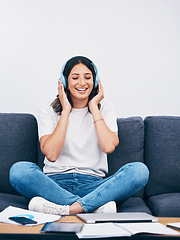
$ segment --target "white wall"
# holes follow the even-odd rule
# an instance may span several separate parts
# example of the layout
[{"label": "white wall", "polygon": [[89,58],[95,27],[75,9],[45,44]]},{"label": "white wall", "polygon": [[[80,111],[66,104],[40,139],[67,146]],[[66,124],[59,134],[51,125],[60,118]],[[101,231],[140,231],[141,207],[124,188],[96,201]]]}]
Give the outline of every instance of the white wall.
[{"label": "white wall", "polygon": [[59,0],[0,0],[0,112],[22,112],[31,113],[37,116],[40,105],[45,101],[53,100],[57,93],[57,80],[63,63],[74,55],[83,55],[92,59],[99,69],[99,74],[103,83],[106,96],[114,103],[119,117],[157,115],[179,115],[180,111],[180,29],[180,0],[174,0]]}]

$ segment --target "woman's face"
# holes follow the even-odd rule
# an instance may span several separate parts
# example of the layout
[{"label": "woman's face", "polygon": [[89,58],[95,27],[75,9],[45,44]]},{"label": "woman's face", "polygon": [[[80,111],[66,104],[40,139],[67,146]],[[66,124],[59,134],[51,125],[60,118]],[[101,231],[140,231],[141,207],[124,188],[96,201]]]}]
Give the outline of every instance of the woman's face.
[{"label": "woman's face", "polygon": [[88,98],[93,88],[93,77],[92,73],[84,64],[80,63],[80,64],[75,65],[72,69],[68,77],[68,88],[70,92],[71,98],[73,102],[74,107],[75,107],[75,103],[77,103],[80,101],[84,102],[86,105],[87,107],[88,99]]}]

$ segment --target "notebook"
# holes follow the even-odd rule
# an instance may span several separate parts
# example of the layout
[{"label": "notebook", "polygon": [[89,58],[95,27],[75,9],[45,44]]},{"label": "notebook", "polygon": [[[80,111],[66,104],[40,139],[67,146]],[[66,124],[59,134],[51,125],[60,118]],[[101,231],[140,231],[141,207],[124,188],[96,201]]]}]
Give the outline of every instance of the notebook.
[{"label": "notebook", "polygon": [[143,212],[123,212],[119,213],[87,213],[77,214],[76,216],[83,220],[84,222],[89,223],[95,223],[112,222],[122,223],[145,222],[158,222],[158,218],[155,217],[147,213]]}]

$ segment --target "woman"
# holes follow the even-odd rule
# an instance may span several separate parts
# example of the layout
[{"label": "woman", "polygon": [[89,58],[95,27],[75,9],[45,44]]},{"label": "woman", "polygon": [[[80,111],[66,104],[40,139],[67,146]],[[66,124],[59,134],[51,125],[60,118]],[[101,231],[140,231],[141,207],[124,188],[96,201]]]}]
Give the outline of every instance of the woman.
[{"label": "woman", "polygon": [[78,56],[72,58],[66,62],[62,69],[61,76],[58,85],[58,95],[52,104],[45,105],[40,109],[39,120],[39,133],[41,149],[45,156],[43,173],[35,163],[25,162],[20,162],[16,163],[11,167],[10,174],[10,180],[13,187],[22,195],[29,199],[31,199],[28,206],[29,210],[47,213],[64,215],[75,214],[83,212],[116,212],[116,206],[115,201],[123,201],[131,196],[144,187],[148,180],[148,169],[143,163],[133,163],[127,164],[120,169],[112,176],[104,178],[108,170],[107,163],[107,153],[113,152],[119,143],[117,131],[116,116],[114,109],[110,102],[105,101],[103,89],[101,82],[99,81],[97,69],[93,62],[85,57]]}]

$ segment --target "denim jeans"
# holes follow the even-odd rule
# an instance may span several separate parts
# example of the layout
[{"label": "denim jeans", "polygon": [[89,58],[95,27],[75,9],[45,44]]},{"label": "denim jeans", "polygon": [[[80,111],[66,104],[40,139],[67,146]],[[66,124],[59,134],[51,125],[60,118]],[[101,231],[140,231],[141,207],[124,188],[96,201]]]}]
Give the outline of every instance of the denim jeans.
[{"label": "denim jeans", "polygon": [[46,176],[36,164],[29,162],[17,162],[11,167],[10,172],[10,181],[12,186],[23,196],[30,199],[36,196],[40,196],[48,200],[57,204],[64,205],[70,205],[77,201],[81,204],[85,212],[91,212],[101,206],[110,201],[124,201],[139,191],[146,185],[149,176],[149,172],[147,168],[144,164],[139,162],[131,163],[127,164],[122,167],[114,174],[108,178],[104,178],[76,173],[60,174]]}]

